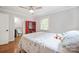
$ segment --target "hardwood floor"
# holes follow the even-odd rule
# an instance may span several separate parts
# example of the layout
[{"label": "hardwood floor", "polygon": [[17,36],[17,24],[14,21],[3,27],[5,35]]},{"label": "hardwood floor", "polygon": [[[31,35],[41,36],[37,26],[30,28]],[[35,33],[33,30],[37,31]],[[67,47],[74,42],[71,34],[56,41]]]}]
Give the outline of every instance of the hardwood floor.
[{"label": "hardwood floor", "polygon": [[16,49],[18,48],[18,44],[21,37],[16,37],[15,41],[9,43],[4,45],[0,45],[0,53],[15,53]]}]

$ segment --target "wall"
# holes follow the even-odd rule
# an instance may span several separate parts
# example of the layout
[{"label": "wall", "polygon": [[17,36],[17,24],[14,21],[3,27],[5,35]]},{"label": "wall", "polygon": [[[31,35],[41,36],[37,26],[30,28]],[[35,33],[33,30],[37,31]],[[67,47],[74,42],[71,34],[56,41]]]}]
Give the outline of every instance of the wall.
[{"label": "wall", "polygon": [[50,32],[54,32],[58,33],[65,32],[71,30],[78,30],[79,29],[78,26],[78,20],[79,22],[78,17],[79,19],[78,15],[79,11],[78,12],[79,8],[73,8],[71,9],[70,9],[62,11],[52,14],[50,14],[46,16],[38,17],[37,20],[37,31],[40,31],[40,22],[43,18],[48,17],[49,19],[49,23],[48,21],[49,25],[48,31]]},{"label": "wall", "polygon": [[77,13],[76,17],[77,23],[76,21],[77,26],[77,30],[79,30],[79,6],[77,9],[76,15]]},{"label": "wall", "polygon": [[13,41],[15,39],[14,36],[14,16],[10,14],[9,15],[10,19],[9,17],[9,37],[10,41]]}]

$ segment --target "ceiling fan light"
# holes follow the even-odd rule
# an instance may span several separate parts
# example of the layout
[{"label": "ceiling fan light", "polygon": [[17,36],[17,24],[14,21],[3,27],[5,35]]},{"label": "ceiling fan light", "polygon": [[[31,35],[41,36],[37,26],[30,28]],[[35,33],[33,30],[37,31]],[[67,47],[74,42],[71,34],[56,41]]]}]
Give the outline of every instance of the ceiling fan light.
[{"label": "ceiling fan light", "polygon": [[34,13],[34,10],[29,10],[30,13]]}]

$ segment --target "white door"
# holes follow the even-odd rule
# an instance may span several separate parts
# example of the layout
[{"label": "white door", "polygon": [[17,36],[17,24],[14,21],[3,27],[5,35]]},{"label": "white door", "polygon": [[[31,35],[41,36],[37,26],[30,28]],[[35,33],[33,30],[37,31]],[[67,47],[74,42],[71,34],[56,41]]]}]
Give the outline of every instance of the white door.
[{"label": "white door", "polygon": [[1,13],[0,14],[0,45],[5,44],[7,44],[9,40],[9,15]]}]

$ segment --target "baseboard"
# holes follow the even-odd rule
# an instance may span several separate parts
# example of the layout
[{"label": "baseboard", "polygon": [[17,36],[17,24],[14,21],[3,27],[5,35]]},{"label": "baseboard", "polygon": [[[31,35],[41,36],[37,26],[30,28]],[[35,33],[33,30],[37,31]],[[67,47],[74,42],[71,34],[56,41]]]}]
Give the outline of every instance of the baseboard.
[{"label": "baseboard", "polygon": [[16,41],[14,40],[9,40],[9,42],[12,41]]},{"label": "baseboard", "polygon": [[9,42],[12,41],[16,40],[14,39],[16,38],[10,38]]},{"label": "baseboard", "polygon": [[8,41],[4,42],[0,42],[0,45],[8,44],[10,42]]},{"label": "baseboard", "polygon": [[8,44],[10,42],[16,41],[14,39],[12,40],[8,40],[4,42],[0,42],[0,45]]}]

